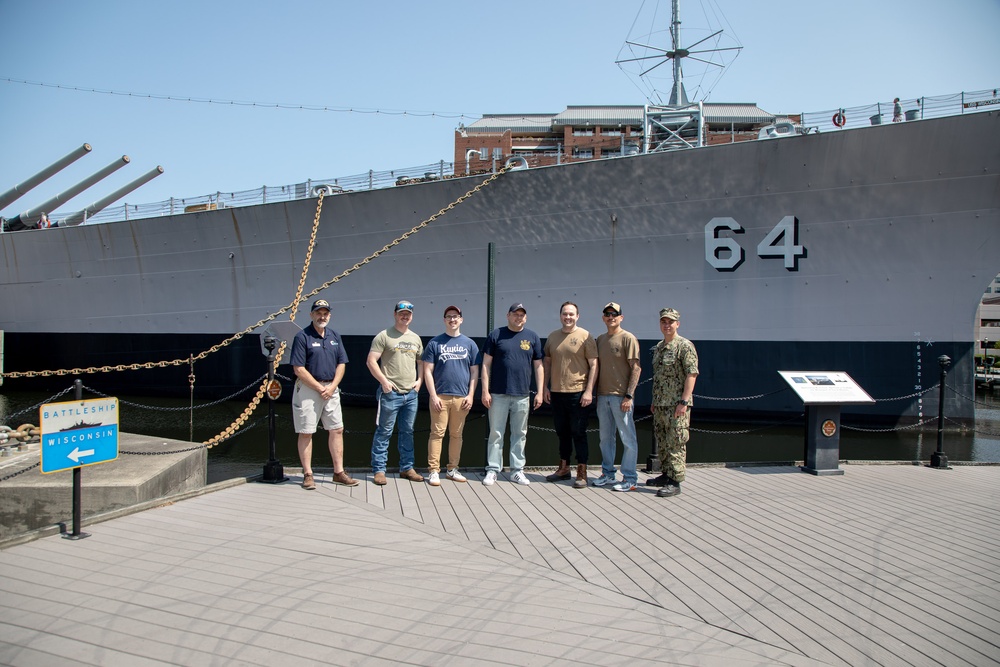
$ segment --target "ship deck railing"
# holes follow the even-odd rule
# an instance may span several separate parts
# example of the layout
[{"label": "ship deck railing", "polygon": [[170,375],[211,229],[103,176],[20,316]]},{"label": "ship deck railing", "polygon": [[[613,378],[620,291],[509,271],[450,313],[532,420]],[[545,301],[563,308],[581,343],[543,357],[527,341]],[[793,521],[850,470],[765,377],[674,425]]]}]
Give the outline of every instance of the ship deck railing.
[{"label": "ship deck railing", "polygon": [[[456,163],[441,160],[434,163],[385,171],[372,170],[351,176],[323,179],[313,179],[291,185],[269,186],[235,192],[216,192],[199,196],[180,198],[145,204],[123,204],[107,208],[87,220],[85,224],[92,224],[168,216],[178,214],[291,201],[314,197],[318,186],[330,186],[333,193],[372,190],[454,177],[464,175],[464,162],[456,170]],[[991,89],[940,96],[900,99],[904,122],[1000,110],[1000,89]],[[852,107],[800,113],[801,125],[823,132],[833,132],[893,122],[894,103],[890,101]],[[491,169],[500,168],[509,155],[490,161]],[[839,115],[843,120],[843,127],[837,127],[834,119]],[[617,156],[598,159],[622,159]]]}]

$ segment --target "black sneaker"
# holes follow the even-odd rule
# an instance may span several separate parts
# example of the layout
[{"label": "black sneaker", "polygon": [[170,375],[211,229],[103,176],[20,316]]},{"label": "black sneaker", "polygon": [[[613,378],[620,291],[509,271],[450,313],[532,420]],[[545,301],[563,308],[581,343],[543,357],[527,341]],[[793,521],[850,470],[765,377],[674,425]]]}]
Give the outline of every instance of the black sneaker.
[{"label": "black sneaker", "polygon": [[681,494],[680,484],[676,482],[671,482],[661,487],[656,494],[657,497],[669,497]]},{"label": "black sneaker", "polygon": [[662,487],[670,482],[670,478],[668,473],[664,472],[657,477],[647,479],[645,483],[648,486],[653,486]]}]

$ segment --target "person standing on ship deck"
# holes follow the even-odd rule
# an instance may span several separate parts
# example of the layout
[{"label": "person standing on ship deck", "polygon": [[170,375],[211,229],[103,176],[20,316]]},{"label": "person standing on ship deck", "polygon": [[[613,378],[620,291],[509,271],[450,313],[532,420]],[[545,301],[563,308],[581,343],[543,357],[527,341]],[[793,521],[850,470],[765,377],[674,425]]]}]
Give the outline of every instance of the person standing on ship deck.
[{"label": "person standing on ship deck", "polygon": [[[611,301],[602,310],[607,332],[597,338],[599,374],[597,384],[597,412],[600,428],[600,447],[602,455],[602,475],[593,482],[593,486],[604,486],[613,484],[612,489],[618,492],[630,492],[636,489],[638,447],[634,416],[633,396],[641,374],[639,344],[635,336],[621,327],[623,316],[621,305]],[[620,434],[623,446],[621,469],[624,479],[622,483],[614,484],[616,471],[615,467],[616,433]]]},{"label": "person standing on ship deck", "polygon": [[578,326],[579,310],[575,303],[565,302],[560,307],[559,315],[562,326],[548,335],[544,347],[544,375],[548,385],[544,389],[544,401],[551,404],[554,424],[559,443],[560,464],[557,470],[545,479],[550,482],[569,479],[571,475],[569,460],[575,447],[577,461],[576,478],[573,483],[573,488],[587,488],[587,465],[589,461],[589,446],[587,438],[589,407],[593,401],[593,390],[597,376],[598,353],[595,341],[588,331]]},{"label": "person standing on ship deck", "polygon": [[544,376],[542,364],[543,353],[540,339],[536,333],[526,328],[527,314],[523,304],[515,303],[510,306],[507,315],[508,325],[494,330],[484,343],[481,370],[482,403],[488,409],[490,433],[487,445],[487,468],[483,483],[488,486],[494,484],[503,466],[503,441],[508,417],[511,431],[509,460],[512,481],[522,485],[531,484],[523,471],[525,463],[525,447],[528,419],[531,377],[534,372],[536,391],[533,405],[536,410],[540,407],[543,399]]},{"label": "person standing on ship deck", "polygon": [[460,332],[463,316],[460,308],[453,305],[447,307],[444,312],[445,332],[432,339],[426,347],[423,355],[424,379],[428,391],[431,422],[428,443],[428,462],[429,482],[433,487],[440,484],[440,458],[443,440],[446,430],[450,436],[446,477],[452,481],[465,482],[467,478],[458,470],[463,440],[464,425],[471,408],[479,373],[478,357],[480,350],[474,341]]},{"label": "person standing on ship deck", "polygon": [[423,477],[414,470],[413,428],[417,411],[418,396],[423,377],[421,356],[423,352],[422,342],[417,334],[409,330],[414,307],[409,301],[401,300],[394,307],[394,325],[381,332],[373,339],[366,363],[371,374],[380,383],[376,395],[378,406],[376,418],[376,430],[373,438],[371,464],[374,473],[373,483],[384,486],[387,482],[385,475],[389,442],[398,418],[399,425],[397,439],[399,455],[399,478],[422,483]]},{"label": "person standing on ship deck", "polygon": [[297,437],[298,452],[303,471],[302,487],[307,490],[315,490],[315,483],[311,465],[313,436],[320,421],[329,433],[328,442],[334,468],[333,483],[355,487],[359,482],[348,475],[343,465],[343,436],[344,428],[339,386],[345,372],[348,358],[339,334],[328,327],[330,319],[330,305],[326,300],[318,299],[312,304],[310,316],[313,323],[296,333],[292,343],[290,359],[296,379],[293,390],[292,405],[293,424]]},{"label": "person standing on ship deck", "polygon": [[667,497],[680,494],[680,483],[684,481],[686,470],[686,444],[689,440],[690,412],[694,388],[698,374],[698,355],[692,342],[677,334],[680,314],[675,308],[665,308],[660,311],[660,328],[663,338],[653,349],[653,369],[652,404],[654,432],[662,472],[660,476],[646,480],[648,485],[659,486],[657,497]]}]

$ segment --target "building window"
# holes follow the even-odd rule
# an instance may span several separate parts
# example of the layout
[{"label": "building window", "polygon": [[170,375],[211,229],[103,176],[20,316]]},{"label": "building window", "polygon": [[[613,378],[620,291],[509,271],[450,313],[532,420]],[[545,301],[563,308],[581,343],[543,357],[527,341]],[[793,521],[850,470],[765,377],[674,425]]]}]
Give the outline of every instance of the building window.
[{"label": "building window", "polygon": [[595,131],[591,128],[573,128],[573,136],[593,136]]},{"label": "building window", "polygon": [[594,157],[594,153],[593,149],[574,149],[573,153],[573,157],[577,158],[586,159],[591,159]]},{"label": "building window", "polygon": [[610,149],[604,148],[606,149],[602,149],[602,157],[608,158],[613,157],[621,157],[622,154],[620,149]]},{"label": "building window", "polygon": [[622,130],[616,128],[614,129],[606,128],[602,130],[602,135],[607,136],[622,136]]},{"label": "building window", "polygon": [[501,147],[494,147],[493,152],[493,158],[494,160],[498,160],[502,159],[502,155],[503,155]]}]

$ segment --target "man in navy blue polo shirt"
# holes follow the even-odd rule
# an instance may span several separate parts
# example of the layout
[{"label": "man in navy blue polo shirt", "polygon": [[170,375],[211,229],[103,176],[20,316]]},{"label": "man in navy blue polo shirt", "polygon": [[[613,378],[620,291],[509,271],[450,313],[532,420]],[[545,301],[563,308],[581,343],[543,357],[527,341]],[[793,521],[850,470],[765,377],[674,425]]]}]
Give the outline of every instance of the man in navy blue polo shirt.
[{"label": "man in navy blue polo shirt", "polygon": [[297,445],[303,472],[302,488],[309,490],[316,489],[311,465],[312,453],[312,438],[320,421],[329,433],[329,447],[333,462],[334,474],[332,480],[335,484],[354,486],[360,483],[348,475],[343,466],[343,417],[340,400],[339,385],[344,375],[348,358],[339,334],[328,327],[330,319],[330,305],[326,300],[318,299],[313,303],[310,315],[312,323],[297,333],[293,340],[290,359],[296,378],[292,400],[293,425],[298,436]]}]

